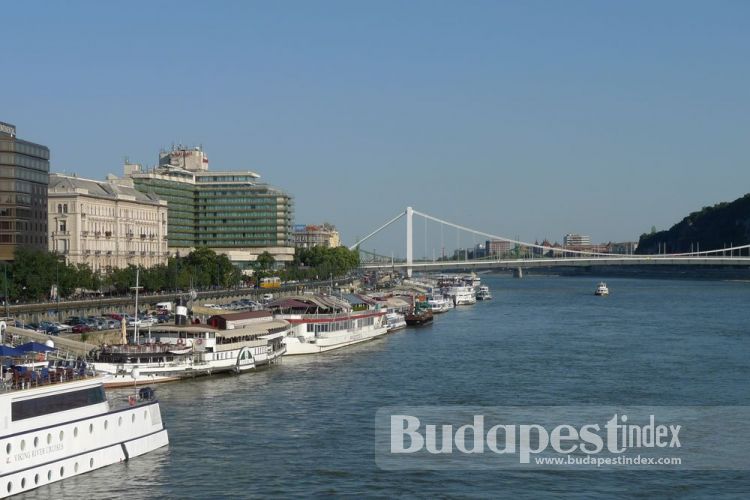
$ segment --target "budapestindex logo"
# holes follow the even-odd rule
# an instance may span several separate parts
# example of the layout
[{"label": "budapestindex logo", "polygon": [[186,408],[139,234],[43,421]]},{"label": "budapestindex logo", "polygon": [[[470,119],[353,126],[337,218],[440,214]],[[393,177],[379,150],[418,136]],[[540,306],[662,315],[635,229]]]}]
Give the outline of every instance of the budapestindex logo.
[{"label": "budapestindex logo", "polygon": [[[623,408],[587,407],[499,407],[481,408],[447,407],[383,408],[376,415],[376,462],[384,469],[422,468],[433,469],[456,468],[529,468],[624,467],[678,469],[748,469],[748,461],[737,441],[737,432],[741,422],[750,416],[750,407],[641,407]],[[743,431],[740,441],[747,445],[747,440]]]},{"label": "budapestindex logo", "polygon": [[485,432],[485,416],[474,415],[472,423],[463,425],[455,429],[451,424],[436,425],[427,424],[423,425],[418,417],[406,415],[391,415],[391,453],[414,453],[424,449],[431,454],[452,453],[454,449],[461,453],[482,453],[486,450],[499,454],[515,454],[521,463],[530,463],[531,454],[538,454],[550,447],[557,453],[567,454],[580,451],[586,454],[597,454],[605,448],[612,453],[622,453],[632,448],[680,447],[679,436],[681,425],[656,425],[654,414],[650,415],[650,423],[645,425],[627,424],[628,416],[616,414],[603,425],[589,424],[577,428],[568,424],[561,424],[550,430],[539,424],[495,424]]}]

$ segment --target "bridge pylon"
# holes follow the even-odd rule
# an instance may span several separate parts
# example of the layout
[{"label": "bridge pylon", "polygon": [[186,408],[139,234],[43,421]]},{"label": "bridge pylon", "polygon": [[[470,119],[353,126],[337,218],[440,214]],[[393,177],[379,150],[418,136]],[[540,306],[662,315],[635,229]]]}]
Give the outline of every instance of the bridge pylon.
[{"label": "bridge pylon", "polygon": [[405,210],[406,218],[406,265],[407,263],[406,273],[409,278],[412,276],[413,254],[413,208],[409,206]]}]

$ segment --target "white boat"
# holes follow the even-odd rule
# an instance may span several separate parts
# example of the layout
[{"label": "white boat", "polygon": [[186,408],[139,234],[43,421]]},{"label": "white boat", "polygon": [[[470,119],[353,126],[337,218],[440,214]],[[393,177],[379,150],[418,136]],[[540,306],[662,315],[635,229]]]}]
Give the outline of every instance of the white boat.
[{"label": "white boat", "polygon": [[430,309],[433,314],[437,314],[446,312],[452,308],[452,301],[442,296],[433,295],[433,296],[428,298],[427,302]]},{"label": "white boat", "polygon": [[111,407],[104,390],[101,377],[83,377],[64,382],[51,383],[49,378],[39,385],[24,389],[16,389],[16,385],[6,386],[4,392],[0,393],[0,449],[4,451],[3,467],[0,477],[0,498],[13,495],[110,465],[120,463],[167,445],[169,436],[163,425],[159,404],[150,389],[142,388],[139,397],[133,396],[128,405],[124,400],[118,409]]},{"label": "white boat", "polygon": [[[286,351],[283,341],[291,328],[288,322],[274,319],[269,311],[251,311],[212,316],[209,320],[213,325],[194,324],[172,325],[161,325],[151,328],[150,334],[156,343],[113,346],[104,348],[93,356],[91,367],[97,371],[107,374],[104,384],[108,387],[117,387],[145,383],[157,383],[225,372],[241,373],[276,362]],[[133,378],[133,370],[137,370],[138,376]]]},{"label": "white boat", "polygon": [[444,293],[456,306],[463,305],[471,305],[476,303],[476,299],[475,288],[468,286],[462,286],[454,286],[444,289]]},{"label": "white boat", "polygon": [[283,340],[286,347],[286,354],[291,355],[316,354],[371,340],[387,333],[386,311],[381,309],[375,309],[352,312],[349,304],[332,297],[312,296],[299,296],[294,298],[290,297],[268,304],[275,313],[273,317],[288,321],[291,325],[291,330]]},{"label": "white boat", "polygon": [[477,290],[476,291],[476,299],[479,300],[490,300],[493,298],[488,286],[479,286]]},{"label": "white boat", "polygon": [[474,273],[461,277],[465,285],[468,286],[475,288],[479,287],[481,284],[481,278]]},{"label": "white boat", "polygon": [[389,333],[395,331],[405,328],[407,326],[404,315],[399,313],[394,310],[389,310],[385,316],[387,332]]},{"label": "white boat", "polygon": [[609,290],[605,282],[600,282],[597,287],[594,293],[595,295],[600,296],[605,296],[609,295]]}]

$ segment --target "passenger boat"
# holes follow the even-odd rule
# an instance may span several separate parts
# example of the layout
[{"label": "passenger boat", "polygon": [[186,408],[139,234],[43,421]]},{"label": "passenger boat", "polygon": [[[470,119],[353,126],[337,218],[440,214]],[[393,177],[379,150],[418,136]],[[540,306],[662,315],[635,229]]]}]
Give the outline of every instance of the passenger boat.
[{"label": "passenger boat", "polygon": [[452,301],[440,295],[434,295],[428,298],[427,303],[430,309],[433,314],[437,314],[446,312],[451,309]]},{"label": "passenger boat", "polygon": [[456,306],[463,305],[471,305],[476,303],[476,297],[474,288],[470,286],[455,285],[444,289],[444,293]]},{"label": "passenger boat", "polygon": [[49,370],[46,376],[36,376],[36,382],[19,381],[20,377],[8,380],[0,397],[0,449],[4,451],[3,467],[0,473],[0,497],[9,496],[130,459],[168,445],[168,434],[163,424],[159,404],[150,388],[141,388],[140,392],[118,405],[111,405],[106,396],[101,377],[91,377],[74,372],[69,376],[53,377]]},{"label": "passenger boat", "polygon": [[386,311],[382,309],[370,309],[352,312],[350,304],[334,297],[326,296],[303,295],[285,298],[272,302],[267,305],[274,313],[275,318],[288,321],[291,325],[291,329],[283,341],[288,355],[299,355],[320,353],[371,340],[387,333]]},{"label": "passenger boat", "polygon": [[385,317],[386,321],[386,326],[388,334],[389,333],[405,328],[407,325],[405,321],[405,316],[399,313],[394,310],[388,310]]},{"label": "passenger boat", "polygon": [[481,285],[483,286],[479,286],[476,292],[476,299],[484,301],[485,300],[490,300],[493,298],[489,288],[488,286]]},{"label": "passenger boat", "polygon": [[[275,362],[286,352],[282,341],[290,329],[289,323],[274,319],[269,311],[249,311],[240,313],[216,315],[209,318],[209,325],[193,324],[158,325],[150,329],[150,334],[155,342],[146,344],[109,346],[91,356],[92,369],[108,374],[104,381],[106,387],[117,387],[143,383],[157,383],[225,372],[240,373]],[[134,369],[139,374],[133,378]]]},{"label": "passenger boat", "polygon": [[[184,376],[188,370],[194,369],[193,364],[192,349],[179,349],[173,344],[152,343],[148,344],[137,344],[105,345],[88,356],[93,370],[104,375],[103,384],[107,387],[118,387],[167,382],[178,380]],[[135,376],[132,368],[138,368]]]},{"label": "passenger boat", "polygon": [[597,296],[605,296],[609,295],[609,290],[605,282],[600,282],[597,287],[594,293]]}]

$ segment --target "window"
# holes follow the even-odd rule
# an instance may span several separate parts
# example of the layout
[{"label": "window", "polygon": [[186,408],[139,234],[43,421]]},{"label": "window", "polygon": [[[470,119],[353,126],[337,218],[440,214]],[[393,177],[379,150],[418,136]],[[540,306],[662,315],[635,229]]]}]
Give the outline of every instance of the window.
[{"label": "window", "polygon": [[62,204],[58,204],[57,208],[57,212],[60,213],[62,213]]},{"label": "window", "polygon": [[12,421],[17,421],[49,414],[97,404],[106,401],[106,398],[103,387],[99,386],[86,389],[30,399],[17,401],[12,401],[12,406],[11,417]]},{"label": "window", "polygon": [[65,204],[63,206],[63,213],[68,213],[68,206],[69,205]]}]

